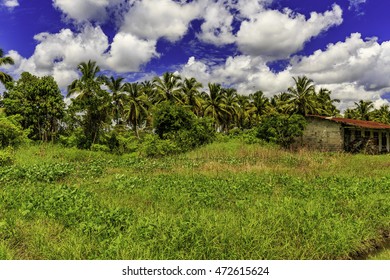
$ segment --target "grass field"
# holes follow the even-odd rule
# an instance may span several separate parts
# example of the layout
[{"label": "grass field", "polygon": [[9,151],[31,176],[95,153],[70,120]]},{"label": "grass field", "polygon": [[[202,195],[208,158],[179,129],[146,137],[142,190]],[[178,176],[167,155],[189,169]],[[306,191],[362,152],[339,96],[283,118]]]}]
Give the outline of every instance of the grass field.
[{"label": "grass field", "polygon": [[25,147],[16,151],[14,165],[0,167],[0,259],[348,259],[366,257],[377,259],[390,259],[387,251],[372,256],[368,255],[387,240],[390,228],[390,155],[374,156],[283,151],[271,146],[248,145],[236,140],[212,144],[186,154],[158,159],[148,159],[132,155],[119,156],[47,145]]}]

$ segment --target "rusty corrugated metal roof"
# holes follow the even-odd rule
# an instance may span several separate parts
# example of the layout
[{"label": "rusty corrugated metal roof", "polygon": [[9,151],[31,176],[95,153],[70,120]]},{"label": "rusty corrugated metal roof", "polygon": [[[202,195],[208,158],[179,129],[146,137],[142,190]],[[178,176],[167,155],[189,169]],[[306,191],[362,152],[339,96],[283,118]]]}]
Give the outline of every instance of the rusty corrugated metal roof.
[{"label": "rusty corrugated metal roof", "polygon": [[340,123],[357,127],[373,129],[390,129],[390,125],[372,121],[368,121],[349,119],[345,118],[331,117],[312,115],[308,116],[318,118],[329,120],[338,123]]}]

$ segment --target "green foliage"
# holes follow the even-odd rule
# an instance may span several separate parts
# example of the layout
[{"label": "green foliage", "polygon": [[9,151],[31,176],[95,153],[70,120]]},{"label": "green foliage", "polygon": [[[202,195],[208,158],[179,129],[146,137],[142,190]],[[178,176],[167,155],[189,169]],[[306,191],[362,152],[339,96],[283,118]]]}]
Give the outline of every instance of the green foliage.
[{"label": "green foliage", "polygon": [[18,116],[10,117],[1,117],[0,115],[0,148],[4,148],[8,146],[17,146],[25,142],[26,142],[26,138],[25,134],[17,120],[18,120]]},{"label": "green foliage", "polygon": [[98,143],[104,127],[108,126],[111,122],[112,105],[111,103],[112,99],[109,93],[102,88],[104,80],[103,78],[97,75],[100,69],[96,64],[97,63],[89,60],[86,64],[85,62],[79,64],[78,68],[82,75],[79,79],[73,81],[71,85],[68,88],[68,96],[76,95],[73,99],[68,111],[73,121],[72,125],[78,127],[82,127],[85,137],[85,141],[80,144],[80,148],[89,149],[92,144]]},{"label": "green foliage", "polygon": [[20,115],[23,129],[30,129],[29,137],[35,140],[47,141],[55,139],[60,126],[60,122],[64,115],[64,105],[63,97],[54,78],[49,76],[41,77],[32,76],[30,73],[24,72],[21,77],[9,91],[4,94],[4,100],[3,100],[5,111],[7,115]]},{"label": "green foliage", "polygon": [[[167,102],[163,102],[156,107],[154,118],[154,127],[156,132],[160,139],[160,141],[154,137],[147,138],[145,142],[145,154],[150,155],[159,155],[170,154],[187,151],[208,143],[212,142],[215,136],[215,132],[213,128],[213,122],[207,118],[198,118],[190,111],[184,107],[172,104]],[[152,145],[155,145],[162,148],[160,149],[156,148],[156,151],[152,152]]]},{"label": "green foliage", "polygon": [[[311,153],[301,152],[297,154],[283,150],[256,145],[247,145],[235,138],[225,143],[214,143],[191,152],[169,157],[149,159],[127,155],[118,156],[103,153],[64,148],[55,145],[25,146],[15,152],[15,165],[0,167],[0,259],[6,259],[270,259],[347,259],[361,257],[380,244],[389,228],[390,194],[387,156],[369,157],[362,155]],[[362,171],[362,164],[370,167]],[[155,134],[156,140],[163,141]]]},{"label": "green foliage", "polygon": [[13,151],[12,147],[6,147],[8,148],[1,150],[0,148],[0,167],[4,166],[11,165],[14,163],[15,158],[14,153],[14,149]]},{"label": "green foliage", "polygon": [[207,118],[203,118],[199,119],[195,118],[192,123],[190,129],[182,129],[178,131],[166,134],[166,138],[171,140],[175,142],[180,147],[182,151],[187,151],[193,149],[202,145],[210,143],[214,140],[215,134],[213,127],[213,122]]},{"label": "green foliage", "polygon": [[257,136],[258,137],[268,142],[273,142],[280,145],[285,148],[287,148],[293,143],[295,138],[302,135],[306,124],[305,118],[300,115],[295,114],[290,116],[288,115],[277,114],[273,114],[264,119],[259,126]]},{"label": "green foliage", "polygon": [[162,139],[166,138],[166,134],[177,131],[182,130],[189,130],[194,122],[196,117],[193,113],[182,106],[176,105],[169,102],[162,102],[155,107],[154,113],[153,126],[157,135]]},{"label": "green foliage", "polygon": [[122,154],[135,152],[138,148],[139,139],[135,137],[132,133],[128,132],[123,132],[115,130],[112,130],[103,137],[102,143],[104,143],[108,147],[110,152],[117,154]]},{"label": "green foliage", "polygon": [[156,135],[149,134],[144,137],[141,148],[141,153],[148,157],[159,157],[176,154],[181,152],[182,151],[175,142],[169,139],[162,139]]},{"label": "green foliage", "polygon": [[90,151],[101,152],[110,152],[110,148],[108,146],[100,144],[92,144],[90,148],[92,150]]}]

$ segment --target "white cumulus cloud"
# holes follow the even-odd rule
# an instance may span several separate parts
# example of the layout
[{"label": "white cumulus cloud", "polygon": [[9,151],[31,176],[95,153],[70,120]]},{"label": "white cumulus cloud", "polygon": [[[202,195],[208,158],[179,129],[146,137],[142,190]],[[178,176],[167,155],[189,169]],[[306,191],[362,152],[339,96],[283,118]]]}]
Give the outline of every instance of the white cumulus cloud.
[{"label": "white cumulus cloud", "polygon": [[227,6],[221,1],[217,2],[212,2],[205,6],[205,10],[202,16],[205,22],[201,26],[201,31],[198,35],[199,39],[205,42],[213,44],[218,46],[235,42],[235,38],[233,34],[233,27],[232,29],[233,18],[234,18]]},{"label": "white cumulus cloud", "polygon": [[88,21],[92,20],[100,22],[105,22],[107,18],[107,9],[112,6],[113,6],[125,1],[123,0],[69,0],[53,0],[53,6],[62,11],[69,19],[73,19],[77,22],[81,22]]},{"label": "white cumulus cloud", "polygon": [[20,5],[18,1],[19,0],[2,0],[2,5],[10,9],[12,9]]},{"label": "white cumulus cloud", "polygon": [[112,69],[118,72],[131,72],[139,70],[140,65],[147,63],[151,58],[159,56],[158,55],[155,49],[156,42],[152,41],[142,40],[131,34],[122,33],[118,33],[115,37],[111,45],[111,49],[109,58],[107,60],[107,65]]},{"label": "white cumulus cloud", "polygon": [[243,21],[237,35],[237,43],[240,49],[243,53],[258,56],[258,55],[267,56],[273,58],[284,58],[294,53],[303,49],[305,43],[322,32],[333,26],[338,25],[342,23],[342,9],[337,5],[333,5],[333,9],[322,14],[312,12],[309,19],[300,14],[295,14],[290,10],[286,9],[282,12],[277,10],[265,10],[255,15],[247,21]]},{"label": "white cumulus cloud", "polygon": [[121,27],[121,32],[133,34],[142,39],[155,40],[163,37],[172,42],[176,41],[184,36],[188,30],[188,26],[191,21],[199,16],[200,11],[198,2],[193,2],[186,4],[177,3],[176,1],[168,0],[148,0],[146,1],[136,1],[127,14],[124,15],[124,21]]}]

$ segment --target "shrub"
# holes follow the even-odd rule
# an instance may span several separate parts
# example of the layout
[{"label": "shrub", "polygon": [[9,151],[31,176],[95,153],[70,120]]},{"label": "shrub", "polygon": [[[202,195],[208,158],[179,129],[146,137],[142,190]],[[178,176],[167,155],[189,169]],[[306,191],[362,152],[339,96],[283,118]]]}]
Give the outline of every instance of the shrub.
[{"label": "shrub", "polygon": [[[190,111],[184,107],[166,102],[165,102],[158,105],[155,112],[154,121],[154,128],[161,141],[156,139],[148,138],[144,145],[151,148],[153,144],[158,145],[163,145],[164,142],[168,147],[155,148],[159,151],[156,151],[145,152],[146,155],[163,155],[188,151],[195,148],[213,141],[215,137],[215,132],[213,128],[213,124],[211,120],[207,118],[198,118]],[[170,140],[165,142],[164,140]]]},{"label": "shrub", "polygon": [[102,137],[103,139],[100,144],[104,144],[109,147],[109,150],[113,153],[121,155],[121,154],[135,152],[138,148],[138,144],[139,140],[134,136],[132,132],[118,132],[117,130],[113,130],[108,133]]},{"label": "shrub", "polygon": [[205,118],[199,119],[194,119],[192,125],[190,129],[184,129],[168,134],[166,138],[173,140],[183,151],[187,151],[193,149],[202,145],[210,143],[214,140],[215,136],[215,131],[212,126],[212,120]]},{"label": "shrub", "polygon": [[154,113],[153,126],[157,135],[162,139],[166,137],[166,134],[177,131],[185,129],[190,129],[196,118],[196,116],[190,111],[184,107],[167,102],[161,102],[156,108]]},{"label": "shrub", "polygon": [[0,150],[0,168],[1,166],[5,166],[12,165],[13,164],[15,159],[14,152],[13,148],[11,147],[7,147],[6,149],[2,150]]},{"label": "shrub", "polygon": [[176,154],[182,152],[182,151],[175,142],[169,139],[161,139],[156,135],[150,134],[145,136],[144,140],[141,147],[141,153],[148,157],[159,157],[167,155]]},{"label": "shrub", "polygon": [[100,152],[98,151],[103,152],[110,152],[110,148],[108,146],[100,144],[92,144],[90,149],[92,150],[90,151]]},{"label": "shrub", "polygon": [[258,137],[268,142],[273,142],[280,145],[285,148],[288,148],[293,143],[295,138],[302,135],[306,125],[306,121],[303,116],[295,114],[293,115],[273,114],[263,120],[258,129],[257,136]]},{"label": "shrub", "polygon": [[18,123],[16,119],[18,117],[0,117],[0,148],[4,148],[8,146],[17,146],[19,145],[27,140],[27,138],[24,131],[23,131],[21,127]]}]

